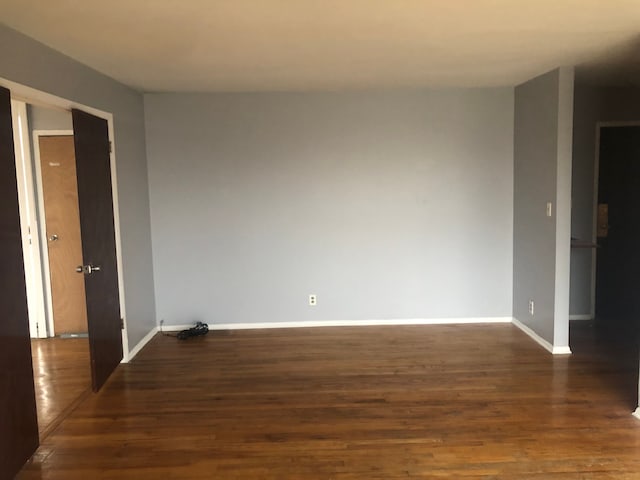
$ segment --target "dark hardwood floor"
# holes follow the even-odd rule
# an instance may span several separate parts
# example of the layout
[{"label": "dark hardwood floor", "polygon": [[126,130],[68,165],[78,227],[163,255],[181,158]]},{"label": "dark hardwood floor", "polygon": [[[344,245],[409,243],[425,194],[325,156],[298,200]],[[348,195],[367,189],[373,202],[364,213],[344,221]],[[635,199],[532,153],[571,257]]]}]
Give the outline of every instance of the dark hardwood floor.
[{"label": "dark hardwood floor", "polygon": [[640,479],[640,421],[630,415],[636,404],[638,357],[604,354],[586,329],[571,336],[575,355],[553,357],[511,324],[393,327],[323,328],[214,332],[205,337],[183,341],[158,335],[129,365],[121,365],[101,392],[89,396],[44,442],[18,479],[243,479],[322,479],[327,480],[433,478],[472,479]]},{"label": "dark hardwood floor", "polygon": [[45,438],[90,391],[91,385],[91,379],[88,338],[48,338],[31,340],[39,433],[41,439]]}]

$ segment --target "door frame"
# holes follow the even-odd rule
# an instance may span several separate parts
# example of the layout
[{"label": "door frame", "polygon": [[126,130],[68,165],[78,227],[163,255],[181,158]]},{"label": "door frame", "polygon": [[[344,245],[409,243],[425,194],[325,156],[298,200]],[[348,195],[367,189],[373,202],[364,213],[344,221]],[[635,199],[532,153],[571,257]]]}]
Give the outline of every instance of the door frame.
[{"label": "door frame", "polygon": [[34,178],[31,150],[29,141],[27,112],[27,108],[24,102],[11,99],[15,149],[21,228],[29,318],[29,328],[31,338],[47,338],[47,316],[41,253],[40,238],[40,229],[37,212],[38,198],[33,188]]},{"label": "door frame", "polygon": [[[33,105],[67,111],[74,109],[79,109],[106,120],[108,124],[108,134],[111,145],[110,154],[110,163],[112,179],[112,194],[114,221],[117,266],[118,270],[118,284],[120,311],[123,322],[122,336],[123,352],[123,363],[128,363],[129,357],[127,320],[125,304],[122,249],[119,210],[117,172],[115,151],[114,122],[112,113],[101,110],[23,85],[4,78],[0,77],[0,85],[10,90],[12,99],[24,102]],[[41,237],[44,232],[40,232]]]},{"label": "door frame", "polygon": [[[640,120],[636,121],[600,121],[596,122],[595,141],[595,157],[594,166],[593,189],[592,218],[592,243],[597,245],[597,221],[599,177],[600,163],[600,150],[601,128],[631,127],[640,127]],[[590,315],[592,319],[595,319],[596,311],[596,287],[597,253],[597,248],[592,248],[591,263],[591,282]]]},{"label": "door frame", "polygon": [[32,130],[33,146],[35,169],[35,184],[38,208],[40,214],[38,219],[39,227],[39,232],[43,232],[39,237],[39,241],[42,254],[42,269],[44,277],[44,286],[45,308],[47,315],[47,336],[51,337],[55,336],[55,325],[53,313],[53,303],[51,287],[51,277],[49,259],[46,221],[42,174],[41,158],[39,144],[40,137],[47,136],[69,136],[73,137],[73,130]]}]

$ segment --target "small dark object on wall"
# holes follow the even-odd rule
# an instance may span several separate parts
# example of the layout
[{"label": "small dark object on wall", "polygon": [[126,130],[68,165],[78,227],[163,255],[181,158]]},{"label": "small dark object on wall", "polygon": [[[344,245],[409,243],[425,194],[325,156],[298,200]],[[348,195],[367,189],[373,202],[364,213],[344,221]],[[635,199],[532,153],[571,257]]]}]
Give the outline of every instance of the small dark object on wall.
[{"label": "small dark object on wall", "polygon": [[177,336],[178,339],[185,340],[191,337],[200,336],[207,334],[209,330],[207,324],[202,322],[196,322],[196,325],[194,327],[180,331]]}]

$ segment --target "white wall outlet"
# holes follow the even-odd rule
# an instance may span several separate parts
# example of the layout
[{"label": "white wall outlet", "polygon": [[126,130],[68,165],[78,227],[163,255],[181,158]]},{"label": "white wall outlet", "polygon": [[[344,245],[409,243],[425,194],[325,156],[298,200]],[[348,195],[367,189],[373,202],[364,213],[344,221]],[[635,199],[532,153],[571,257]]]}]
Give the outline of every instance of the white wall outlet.
[{"label": "white wall outlet", "polygon": [[528,307],[529,314],[533,316],[534,314],[534,302],[533,300],[529,300]]},{"label": "white wall outlet", "polygon": [[317,296],[314,294],[310,294],[309,297],[309,305],[312,306],[316,306],[317,304]]},{"label": "white wall outlet", "polygon": [[552,215],[552,202],[547,202],[546,207],[546,215],[549,217],[553,216]]}]

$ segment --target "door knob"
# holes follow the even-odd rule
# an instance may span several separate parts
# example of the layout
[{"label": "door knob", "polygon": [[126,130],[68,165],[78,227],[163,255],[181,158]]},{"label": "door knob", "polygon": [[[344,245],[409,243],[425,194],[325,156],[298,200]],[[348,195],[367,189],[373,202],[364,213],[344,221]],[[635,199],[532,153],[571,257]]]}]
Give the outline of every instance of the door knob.
[{"label": "door knob", "polygon": [[93,272],[97,272],[101,271],[101,267],[100,266],[88,265],[81,265],[77,267],[76,268],[76,272],[86,274],[84,275],[89,275],[93,273]]},{"label": "door knob", "polygon": [[57,241],[59,238],[57,234],[54,234],[49,237],[49,241],[52,242]]}]

